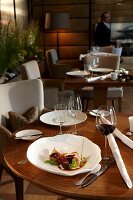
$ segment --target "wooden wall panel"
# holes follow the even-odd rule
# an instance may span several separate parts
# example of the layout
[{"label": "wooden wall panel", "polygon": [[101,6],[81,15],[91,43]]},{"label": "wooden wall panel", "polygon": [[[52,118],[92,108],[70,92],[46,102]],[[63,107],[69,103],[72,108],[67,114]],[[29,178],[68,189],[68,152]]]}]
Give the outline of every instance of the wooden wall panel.
[{"label": "wooden wall panel", "polygon": [[60,36],[59,39],[59,43],[62,47],[62,45],[67,46],[74,46],[72,45],[77,46],[81,46],[85,45],[88,46],[89,40],[88,33],[60,33],[59,36]]},{"label": "wooden wall panel", "polygon": [[[80,53],[82,53],[87,52],[87,51],[90,46],[90,45],[94,45],[94,39],[93,41],[95,23],[96,24],[99,20],[100,22],[100,16],[103,11],[110,11],[111,13],[111,20],[113,23],[122,22],[133,22],[133,0],[123,0],[124,4],[120,6],[116,5],[116,0],[91,0],[92,3],[91,8],[92,12],[90,13],[89,12],[89,4],[90,0],[32,0],[32,3],[30,7],[31,9],[31,15],[33,19],[39,19],[43,17],[42,26],[44,26],[44,17],[46,12],[68,12],[70,17],[70,23],[71,27],[70,30],[69,30],[64,33],[59,33],[59,45],[60,58],[65,59],[73,59],[73,58],[77,59]],[[47,32],[44,32],[44,49],[55,48],[56,48],[57,40],[57,34],[52,32],[51,33]],[[91,33],[90,35],[89,18],[90,14],[91,14]],[[92,40],[90,39],[88,38],[92,38]]]},{"label": "wooden wall panel", "polygon": [[62,46],[59,48],[60,58],[62,59],[66,58],[64,59],[74,59],[79,60],[79,55],[82,53],[87,53],[88,49],[88,47],[86,46]]}]

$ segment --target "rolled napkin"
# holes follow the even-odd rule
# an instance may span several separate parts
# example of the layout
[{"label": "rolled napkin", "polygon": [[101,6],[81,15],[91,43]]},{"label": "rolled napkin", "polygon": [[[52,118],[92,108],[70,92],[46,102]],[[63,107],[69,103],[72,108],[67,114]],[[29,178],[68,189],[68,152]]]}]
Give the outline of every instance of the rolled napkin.
[{"label": "rolled napkin", "polygon": [[107,137],[109,144],[110,147],[113,155],[115,159],[116,163],[121,175],[129,189],[133,188],[132,187],[132,182],[129,176],[124,163],[122,158],[118,147],[114,137],[112,134],[108,134],[110,135],[107,135]]},{"label": "rolled napkin", "polygon": [[[125,144],[132,149],[133,149],[133,141],[125,135],[120,132],[116,127],[113,133],[113,135],[117,137]],[[106,124],[110,124],[110,122],[108,120],[101,116],[102,121]]]},{"label": "rolled napkin", "polygon": [[104,75],[95,77],[87,78],[88,83],[89,82],[99,80],[103,80],[110,77],[110,74],[108,74]]},{"label": "rolled napkin", "polygon": [[116,137],[118,137],[121,141],[132,149],[133,149],[133,141],[125,135],[120,132],[116,127],[113,133]]},{"label": "rolled napkin", "polygon": [[80,62],[86,55],[87,54],[80,54],[79,59]]}]

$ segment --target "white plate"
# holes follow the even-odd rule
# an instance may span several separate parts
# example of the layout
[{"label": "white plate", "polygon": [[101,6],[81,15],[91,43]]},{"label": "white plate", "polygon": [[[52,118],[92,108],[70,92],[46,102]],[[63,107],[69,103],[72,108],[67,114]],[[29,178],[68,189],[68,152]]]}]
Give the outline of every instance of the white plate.
[{"label": "white plate", "polygon": [[100,57],[101,56],[111,56],[113,54],[104,52],[99,52],[93,53],[92,51],[91,55],[94,56]]},{"label": "white plate", "polygon": [[93,116],[97,116],[97,114],[96,114],[98,110],[96,108],[95,110],[89,111],[89,114]]},{"label": "white plate", "polygon": [[95,69],[91,69],[90,71],[97,72],[104,72],[102,73],[107,72],[112,72],[114,70],[110,68],[93,68]]},{"label": "white plate", "polygon": [[66,72],[66,74],[72,76],[81,77],[89,75],[90,73],[85,71],[77,70],[79,71],[74,71]]},{"label": "white plate", "polygon": [[18,132],[15,134],[16,138],[16,140],[18,136],[18,139],[27,140],[34,140],[40,137],[40,134],[42,134],[42,132],[38,130],[34,129],[26,129],[28,130],[23,130]]},{"label": "white plate", "polygon": [[[98,145],[95,144],[88,139],[82,136],[78,136],[70,134],[64,134],[62,135],[58,135],[53,137],[49,137],[41,138],[32,143],[29,147],[27,151],[27,157],[30,162],[37,167],[48,172],[55,174],[66,176],[71,176],[82,173],[87,172],[95,168],[97,165],[101,160],[101,151]],[[49,157],[52,152],[54,148],[61,153],[68,153],[77,152],[80,156],[82,151],[82,156],[86,158],[87,161],[85,165],[79,169],[70,171],[66,170],[62,170],[57,167],[59,166],[54,166],[44,162],[49,159]],[[82,143],[83,145],[83,152],[82,149]],[[83,140],[84,138],[84,142],[83,144]]]},{"label": "white plate", "polygon": [[[78,112],[76,119],[75,119],[71,116],[69,112],[68,112],[66,120],[63,124],[62,126],[70,126],[74,124],[78,124],[83,122],[87,119],[87,115],[84,113],[80,111],[76,111],[74,112]],[[63,112],[61,111],[51,111],[53,112],[48,112],[40,116],[40,120],[44,123],[51,125],[55,125],[58,126],[60,125],[56,122],[57,112]]]}]

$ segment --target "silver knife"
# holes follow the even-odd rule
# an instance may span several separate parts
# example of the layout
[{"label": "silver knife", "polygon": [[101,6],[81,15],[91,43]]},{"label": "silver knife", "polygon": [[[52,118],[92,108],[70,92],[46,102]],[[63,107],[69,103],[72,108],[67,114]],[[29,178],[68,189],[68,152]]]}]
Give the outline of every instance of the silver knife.
[{"label": "silver knife", "polygon": [[91,176],[88,180],[84,181],[82,185],[81,186],[82,188],[86,187],[92,183],[94,181],[102,174],[112,165],[104,165],[106,166],[102,166],[102,168],[97,172]]}]

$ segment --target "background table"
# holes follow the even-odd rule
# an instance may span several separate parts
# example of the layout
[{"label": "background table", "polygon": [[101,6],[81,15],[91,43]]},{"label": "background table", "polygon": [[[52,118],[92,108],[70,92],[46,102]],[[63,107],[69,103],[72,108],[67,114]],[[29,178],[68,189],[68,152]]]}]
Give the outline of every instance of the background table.
[{"label": "background table", "polygon": [[133,87],[133,80],[131,80],[127,82],[123,82],[119,80],[114,81],[109,78],[103,80],[99,80],[88,82],[86,78],[74,78],[66,77],[65,82],[64,80],[64,85],[65,89],[72,89],[76,91],[78,93],[80,93],[80,89],[83,87],[88,86],[93,86],[94,88],[94,92],[93,90],[94,96],[94,107],[97,109],[99,106],[104,104],[105,106],[107,103],[107,93],[108,87]]}]

